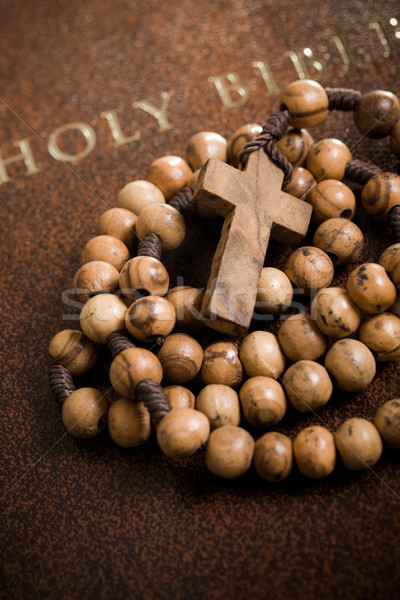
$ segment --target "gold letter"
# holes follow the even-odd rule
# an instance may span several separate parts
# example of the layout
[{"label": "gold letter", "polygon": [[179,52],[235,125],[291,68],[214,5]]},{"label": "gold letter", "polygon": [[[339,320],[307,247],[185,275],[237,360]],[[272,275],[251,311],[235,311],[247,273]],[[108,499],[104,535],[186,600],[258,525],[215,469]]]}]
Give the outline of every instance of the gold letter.
[{"label": "gold letter", "polygon": [[263,78],[263,79],[267,86],[268,91],[271,93],[276,93],[280,91],[280,90],[276,83],[273,75],[267,62],[268,61],[253,61],[253,67],[259,69]]},{"label": "gold letter", "polygon": [[[96,144],[96,134],[93,128],[88,124],[80,122],[76,122],[67,124],[58,128],[49,135],[48,150],[53,158],[60,161],[71,162],[79,160],[84,158],[92,151]],[[70,130],[74,130],[76,129],[82,133],[87,141],[87,147],[81,153],[74,155],[65,153],[60,148],[57,141],[59,136],[63,133]]]},{"label": "gold letter", "polygon": [[347,70],[348,68],[354,64],[348,48],[344,41],[340,36],[334,35],[332,39],[336,46]]},{"label": "gold letter", "polygon": [[370,29],[376,31],[379,39],[384,49],[383,54],[384,57],[389,57],[392,53],[392,49],[388,39],[387,38],[380,23],[378,22],[374,22],[369,24]]},{"label": "gold letter", "polygon": [[112,110],[110,111],[106,111],[101,113],[101,117],[106,118],[108,122],[112,134],[115,142],[114,145],[115,147],[123,145],[140,140],[141,136],[141,131],[136,131],[131,137],[125,137],[120,125],[119,119],[117,115],[117,110]]},{"label": "gold letter", "polygon": [[299,51],[289,51],[284,54],[291,59],[294,66],[300,79],[319,79],[315,74],[311,76],[308,69],[305,61],[308,59],[312,67],[319,73],[324,72],[326,67],[324,63],[320,61],[313,58],[313,51],[309,48],[305,48]]},{"label": "gold letter", "polygon": [[159,127],[160,132],[168,130],[172,128],[173,126],[169,121],[166,114],[170,101],[175,92],[172,89],[168,92],[162,92],[161,97],[163,98],[163,102],[160,108],[158,108],[153,104],[145,100],[141,101],[133,102],[133,107],[138,108],[150,114],[157,120]]},{"label": "gold letter", "polygon": [[[238,78],[236,74],[232,73],[224,73],[214,77],[210,77],[209,81],[214,83],[223,103],[225,109],[230,109],[244,104],[248,99],[250,94],[247,87],[238,83]],[[235,101],[232,97],[232,92],[236,92],[239,96]]]},{"label": "gold letter", "polygon": [[26,175],[31,175],[40,172],[40,170],[35,161],[31,148],[29,139],[25,138],[14,142],[14,146],[19,146],[21,152],[17,155],[5,159],[0,155],[0,185],[13,180],[8,174],[6,168],[7,165],[23,160],[26,166]]}]

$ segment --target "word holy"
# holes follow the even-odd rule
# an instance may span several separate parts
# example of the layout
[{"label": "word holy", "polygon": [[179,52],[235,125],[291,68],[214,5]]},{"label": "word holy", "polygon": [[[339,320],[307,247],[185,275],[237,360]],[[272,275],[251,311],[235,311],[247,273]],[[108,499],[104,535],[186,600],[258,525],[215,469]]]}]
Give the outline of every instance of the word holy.
[{"label": "word holy", "polygon": [[[72,122],[55,129],[49,136],[47,146],[50,156],[56,160],[68,163],[80,161],[90,154],[96,146],[97,136],[93,126],[83,122]],[[242,105],[249,100],[250,94],[249,87],[241,82],[238,75],[233,72],[226,72],[219,75],[210,77],[208,81],[215,86],[225,110],[232,109]],[[326,70],[330,55],[326,53],[322,58],[315,56],[315,51],[308,47],[299,50],[292,50],[285,52],[285,56],[289,59],[299,79],[311,78],[318,80]],[[23,162],[26,168],[26,175],[32,175],[40,172],[32,149],[30,137],[12,142],[19,149],[19,153],[5,158],[0,150],[0,185],[12,181],[8,168],[11,164]],[[369,28],[377,37],[383,57],[388,58],[394,54],[393,40],[400,41],[400,24],[396,18],[390,18],[386,23],[374,22],[369,24]],[[146,100],[133,102],[133,107],[150,114],[157,121],[159,133],[174,128],[167,115],[171,100],[175,94],[174,89],[161,94],[161,104],[157,106]],[[141,131],[137,130],[132,135],[127,135],[123,132],[118,115],[118,108],[101,113],[101,117],[107,120],[115,147],[137,142],[141,139]],[[335,34],[331,40],[343,63],[344,71],[371,61],[371,53],[361,51],[357,58],[351,53],[344,39]],[[266,60],[257,60],[252,63],[253,68],[258,70],[270,94],[279,93],[280,89],[272,69]],[[82,136],[86,147],[77,154],[67,152],[60,147],[60,141],[64,133],[72,131]],[[360,63],[360,53],[364,57]]]}]

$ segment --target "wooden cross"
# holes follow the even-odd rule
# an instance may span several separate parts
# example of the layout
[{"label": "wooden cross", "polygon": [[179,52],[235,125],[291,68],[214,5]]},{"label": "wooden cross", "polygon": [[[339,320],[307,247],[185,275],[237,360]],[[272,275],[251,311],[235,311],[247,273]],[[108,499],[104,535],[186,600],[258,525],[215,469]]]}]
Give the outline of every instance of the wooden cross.
[{"label": "wooden cross", "polygon": [[240,335],[246,332],[252,319],[257,293],[257,285],[264,262],[270,236],[289,245],[296,243],[306,234],[312,211],[311,205],[282,191],[283,172],[269,158],[261,148],[251,153],[243,172],[216,159],[209,159],[200,172],[194,193],[195,200],[200,205],[210,208],[225,218],[220,240],[214,256],[209,280],[201,311],[208,326],[229,335]]}]

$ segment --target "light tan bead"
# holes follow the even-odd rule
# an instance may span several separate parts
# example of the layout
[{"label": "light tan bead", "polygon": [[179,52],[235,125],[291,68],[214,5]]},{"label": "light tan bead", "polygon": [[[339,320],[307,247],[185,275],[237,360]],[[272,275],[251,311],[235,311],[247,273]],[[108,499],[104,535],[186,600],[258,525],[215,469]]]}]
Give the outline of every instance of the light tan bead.
[{"label": "light tan bead", "polygon": [[372,138],[379,138],[384,137],[389,134],[396,123],[400,118],[400,103],[398,97],[391,92],[380,90],[376,90],[365,93],[357,103],[353,113],[355,123],[360,132]]},{"label": "light tan bead", "polygon": [[361,254],[364,247],[364,237],[362,231],[352,222],[344,218],[333,218],[326,221],[319,226],[315,232],[313,241],[314,245],[324,251],[331,259],[335,266],[339,266],[357,261]]},{"label": "light tan bead", "polygon": [[312,217],[315,223],[320,224],[329,219],[338,218],[351,220],[354,216],[356,205],[356,200],[354,194],[351,189],[340,181],[333,179],[324,179],[311,189],[307,197],[307,201],[313,206],[313,212]]},{"label": "light tan bead", "polygon": [[136,386],[141,380],[149,378],[159,383],[161,382],[163,375],[162,367],[157,357],[150,350],[134,347],[122,351],[113,360],[110,367],[110,382],[118,394],[124,397],[133,399],[134,395],[134,391]]},{"label": "light tan bead", "polygon": [[297,129],[291,128],[276,144],[278,149],[289,161],[294,167],[300,167],[305,163],[309,151],[314,142],[312,137],[306,129]]},{"label": "light tan bead", "polygon": [[117,290],[119,283],[119,271],[112,265],[103,261],[91,261],[81,266],[75,274],[72,284],[75,289],[75,293],[78,300],[84,304],[94,292],[106,292],[113,293]]},{"label": "light tan bead", "polygon": [[320,330],[328,336],[338,339],[344,338],[349,336],[356,332],[361,322],[361,311],[353,302],[345,289],[337,287],[332,287],[320,290],[315,297],[311,306],[311,315]]},{"label": "light tan bead", "polygon": [[400,243],[396,243],[385,249],[385,250],[381,255],[379,259],[379,264],[384,267],[384,268],[389,274],[395,266],[400,262]]},{"label": "light tan bead", "polygon": [[380,407],[378,409],[374,421],[374,423],[380,434],[384,440],[391,448],[400,449],[400,398],[396,398],[386,402]]},{"label": "light tan bead", "polygon": [[254,139],[261,134],[262,128],[260,125],[252,123],[253,124],[246,124],[237,129],[228,140],[228,160],[233,166],[238,167],[239,165],[239,154],[243,149],[246,144]]},{"label": "light tan bead", "polygon": [[130,257],[129,251],[125,244],[120,240],[110,235],[99,235],[89,240],[84,247],[81,256],[81,265],[93,261],[104,261],[114,266],[119,272],[125,263]]},{"label": "light tan bead", "polygon": [[192,171],[187,163],[182,158],[175,156],[168,155],[159,158],[152,162],[150,166],[147,179],[161,190],[167,200],[171,199],[175,195],[184,187],[186,186],[189,180],[192,175]]},{"label": "light tan bead", "polygon": [[111,208],[103,213],[100,217],[97,224],[96,231],[96,235],[110,235],[120,240],[132,251],[133,248],[137,246],[137,238],[135,228],[137,216],[129,210],[121,208]]},{"label": "light tan bead", "polygon": [[385,220],[388,214],[393,207],[400,205],[400,176],[396,174],[386,172],[372,177],[363,188],[361,198],[364,208],[370,215],[379,220]]},{"label": "light tan bead", "polygon": [[70,394],[63,404],[62,409],[62,418],[64,425],[71,434],[79,438],[90,438],[99,434],[106,427],[106,420],[101,418],[107,414],[109,406],[109,402],[102,392],[94,388],[85,387],[78,389]]},{"label": "light tan bead", "polygon": [[289,317],[283,321],[278,333],[278,340],[283,351],[289,359],[293,361],[306,360],[318,360],[325,352],[327,348],[327,338],[319,329],[309,315],[303,314],[297,314]]},{"label": "light tan bead", "polygon": [[168,290],[169,284],[169,277],[168,272],[162,262],[155,258],[147,256],[136,256],[126,263],[121,271],[119,279],[119,285],[124,296],[132,300],[136,300],[138,291],[143,292],[143,291],[155,296],[164,296]]},{"label": "light tan bead", "polygon": [[400,319],[392,313],[385,312],[365,319],[362,323],[359,330],[359,339],[373,351],[377,361],[386,362],[395,360],[400,358]]},{"label": "light tan bead", "polygon": [[132,304],[126,312],[125,323],[126,328],[131,335],[136,339],[142,341],[152,341],[158,336],[165,336],[169,335],[174,327],[176,318],[174,306],[164,298],[157,296],[148,296],[139,299]]},{"label": "light tan bead", "polygon": [[254,467],[259,476],[271,482],[278,482],[287,478],[292,470],[293,458],[293,450],[291,440],[286,436],[277,432],[268,432],[258,439],[255,444],[253,460]]},{"label": "light tan bead", "polygon": [[205,384],[221,384],[233,387],[238,386],[242,379],[243,375],[243,370],[241,362],[239,359],[237,346],[234,342],[226,341],[220,341],[210,344],[204,351],[203,364],[201,368],[201,376]]},{"label": "light tan bead", "polygon": [[351,339],[343,339],[334,343],[327,353],[325,360],[325,366],[329,373],[335,378],[335,382],[340,389],[350,392],[358,392],[367,388],[375,376],[376,370],[376,365],[375,360],[371,352],[366,345],[357,340]]},{"label": "light tan bead", "polygon": [[49,347],[49,354],[54,362],[60,364],[69,369],[72,375],[81,375],[89,371],[95,364],[97,357],[96,349],[92,341],[85,336],[82,332],[70,329],[66,329],[57,333],[50,342]]},{"label": "light tan bead", "polygon": [[270,377],[256,376],[248,379],[242,386],[239,393],[240,400],[245,419],[252,425],[259,428],[263,428],[271,426],[281,421],[285,414],[286,410],[286,399],[284,391],[281,385],[274,379]]},{"label": "light tan bead", "polygon": [[305,476],[312,479],[321,479],[331,474],[335,467],[336,463],[336,452],[333,434],[326,428],[318,425],[314,425],[301,431],[296,437],[293,444],[294,455],[298,469]]},{"label": "light tan bead", "polygon": [[390,144],[392,152],[397,156],[400,156],[400,119],[399,119],[396,124],[393,128],[390,135]]},{"label": "light tan bead", "polygon": [[285,359],[277,339],[272,333],[263,331],[254,331],[245,337],[240,346],[239,355],[241,361],[246,372],[249,377],[262,376],[266,377],[279,378],[285,367]]},{"label": "light tan bead", "polygon": [[291,304],[293,297],[293,290],[291,282],[285,273],[281,270],[271,267],[266,267],[262,269],[259,281],[258,280],[256,303],[255,308],[257,312],[264,314],[280,314],[286,310]]},{"label": "light tan bead", "polygon": [[209,421],[204,414],[196,410],[189,408],[173,408],[160,422],[157,428],[157,441],[162,451],[171,458],[180,459],[192,456],[202,445],[206,443],[209,436],[210,428]]},{"label": "light tan bead", "polygon": [[191,333],[198,333],[204,326],[200,312],[204,296],[203,292],[200,289],[188,286],[178,286],[171,289],[165,298],[174,306],[176,313],[176,329]]},{"label": "light tan bead", "polygon": [[223,162],[227,162],[227,140],[219,134],[213,132],[203,131],[195,134],[189,140],[186,150],[187,161],[193,170],[194,171],[201,168],[209,158],[214,158]]},{"label": "light tan bead", "polygon": [[296,197],[305,200],[311,190],[315,187],[317,183],[314,177],[310,171],[302,167],[294,167],[292,177],[289,183],[283,187],[283,191]]},{"label": "light tan bead", "polygon": [[310,128],[322,123],[328,114],[329,101],[326,93],[322,86],[316,82],[311,80],[304,79],[292,82],[285,88],[281,94],[279,103],[281,108],[286,107],[292,117],[291,123],[294,128]]},{"label": "light tan bead", "polygon": [[186,334],[180,333],[176,333],[166,337],[165,341],[158,353],[158,358],[162,365],[165,378],[170,381],[177,384],[183,384],[193,379],[197,374],[201,368],[203,357],[203,350],[200,344],[192,337]]},{"label": "light tan bead", "polygon": [[238,426],[241,419],[239,399],[237,393],[229,386],[218,384],[211,384],[205,386],[198,395],[196,401],[196,408],[207,416],[210,422],[211,430],[227,425]]},{"label": "light tan bead", "polygon": [[245,430],[239,427],[229,426],[226,426],[215,429],[210,435],[206,450],[206,464],[208,469],[215,475],[223,478],[230,479],[236,478],[241,476],[249,470],[252,461],[254,449],[254,441],[251,435]]},{"label": "light tan bead", "polygon": [[125,185],[118,194],[117,202],[117,206],[131,211],[137,215],[139,215],[142,209],[147,206],[156,203],[162,204],[165,203],[165,199],[164,195],[158,187],[149,181],[141,180],[136,180]]},{"label": "light tan bead", "polygon": [[332,394],[333,388],[330,378],[326,370],[323,366],[316,362],[308,360],[301,360],[290,366],[283,375],[283,384],[288,398],[295,409],[301,412],[306,412],[318,410],[328,402]]},{"label": "light tan bead", "polygon": [[84,334],[93,341],[98,343],[105,344],[110,333],[114,331],[124,329],[125,327],[125,315],[127,308],[124,302],[117,296],[113,294],[103,293],[90,298],[83,306],[80,315],[80,325]]},{"label": "light tan bead", "polygon": [[382,442],[377,428],[368,420],[361,418],[350,418],[343,423],[337,430],[335,436],[336,446],[344,464],[348,468],[355,471],[360,471],[365,470],[377,463],[382,453]]},{"label": "light tan bead", "polygon": [[165,392],[171,404],[172,408],[183,407],[195,409],[195,397],[193,393],[188,389],[182,386],[175,385],[171,385],[164,388],[164,392]]},{"label": "light tan bead", "polygon": [[186,226],[184,218],[177,209],[167,204],[157,204],[143,209],[140,214],[136,226],[136,231],[141,240],[147,233],[156,233],[160,238],[163,250],[167,251],[171,251],[177,248],[183,243],[186,233]]},{"label": "light tan bead", "polygon": [[306,246],[293,251],[290,255],[284,267],[284,271],[294,285],[294,286],[303,290],[305,294],[309,294],[322,288],[329,286],[332,281],[334,274],[334,267],[332,262],[328,255],[322,250],[313,246]]},{"label": "light tan bead", "polygon": [[327,179],[335,179],[339,180],[343,179],[345,172],[346,164],[351,160],[352,156],[350,151],[346,145],[338,139],[330,138],[325,138],[313,145],[308,155],[306,164],[307,168],[314,176],[319,181]]},{"label": "light tan bead", "polygon": [[347,286],[347,290],[353,302],[363,310],[370,313],[379,313],[384,311],[396,301],[396,290],[395,286],[389,278],[384,269],[381,265],[374,263],[364,263],[353,270],[348,277]]},{"label": "light tan bead", "polygon": [[114,442],[123,447],[127,448],[136,447],[144,443],[149,439],[151,432],[151,425],[149,411],[142,402],[137,402],[131,399],[125,398],[119,398],[110,408],[108,414],[108,426],[110,435]]}]

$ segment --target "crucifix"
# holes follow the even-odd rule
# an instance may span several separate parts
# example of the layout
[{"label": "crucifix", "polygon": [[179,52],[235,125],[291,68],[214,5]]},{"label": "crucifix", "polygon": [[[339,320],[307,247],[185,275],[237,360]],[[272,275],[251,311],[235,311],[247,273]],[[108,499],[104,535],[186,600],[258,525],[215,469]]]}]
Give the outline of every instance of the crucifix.
[{"label": "crucifix", "polygon": [[250,154],[244,172],[213,158],[207,161],[200,172],[194,193],[194,198],[199,205],[214,209],[216,213],[224,217],[224,222],[221,235],[213,261],[201,312],[208,326],[229,335],[237,336],[246,332],[252,319],[257,293],[257,285],[263,266],[270,235],[275,239],[290,245],[296,243],[306,234],[312,211],[311,205],[286,193],[281,190],[284,175],[282,170],[273,163],[264,151],[262,148]]}]

